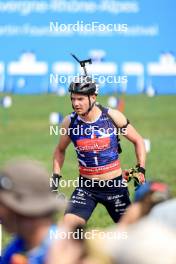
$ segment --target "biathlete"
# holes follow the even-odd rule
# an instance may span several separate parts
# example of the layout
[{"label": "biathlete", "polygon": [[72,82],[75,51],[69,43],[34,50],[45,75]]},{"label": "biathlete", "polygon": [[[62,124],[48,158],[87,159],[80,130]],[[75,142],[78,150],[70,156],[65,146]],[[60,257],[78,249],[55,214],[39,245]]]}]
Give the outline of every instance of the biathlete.
[{"label": "biathlete", "polygon": [[[74,111],[70,115],[66,116],[62,124],[62,128],[64,128],[67,133],[61,136],[54,153],[53,166],[53,179],[60,179],[61,171],[64,162],[66,149],[72,140],[76,152],[79,165],[79,186],[76,187],[70,198],[69,205],[65,213],[64,220],[65,224],[72,225],[84,225],[90,217],[96,206],[99,202],[104,205],[114,222],[118,222],[120,218],[125,212],[130,203],[129,193],[126,182],[122,176],[122,171],[119,156],[121,150],[117,133],[117,127],[125,137],[134,144],[137,165],[136,169],[138,179],[137,184],[143,184],[145,181],[145,165],[146,153],[143,139],[141,136],[120,111],[103,107],[95,102],[98,94],[97,84],[90,78],[85,70],[85,75],[78,78],[70,84],[69,89],[72,106]],[[85,64],[89,60],[80,62],[81,66],[85,68]],[[80,133],[74,133],[75,128],[80,129]]]}]

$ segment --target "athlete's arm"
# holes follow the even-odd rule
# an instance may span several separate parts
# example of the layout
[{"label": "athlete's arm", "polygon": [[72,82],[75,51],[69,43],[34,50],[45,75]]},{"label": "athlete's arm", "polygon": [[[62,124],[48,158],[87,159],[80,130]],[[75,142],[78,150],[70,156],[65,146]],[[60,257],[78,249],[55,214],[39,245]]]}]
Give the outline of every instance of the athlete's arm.
[{"label": "athlete's arm", "polygon": [[146,153],[145,148],[144,141],[140,134],[138,133],[134,127],[130,124],[127,125],[127,119],[120,111],[112,109],[109,109],[108,113],[113,119],[119,128],[125,128],[124,133],[122,133],[124,136],[125,137],[134,144],[136,156],[137,162],[141,167],[145,168]]},{"label": "athlete's arm", "polygon": [[59,174],[60,176],[60,171],[63,165],[65,157],[65,153],[66,149],[71,141],[70,137],[67,135],[67,131],[70,124],[70,120],[68,115],[67,117],[65,117],[63,121],[61,126],[62,130],[62,135],[60,135],[60,139],[58,144],[54,152],[53,161],[53,173]]}]

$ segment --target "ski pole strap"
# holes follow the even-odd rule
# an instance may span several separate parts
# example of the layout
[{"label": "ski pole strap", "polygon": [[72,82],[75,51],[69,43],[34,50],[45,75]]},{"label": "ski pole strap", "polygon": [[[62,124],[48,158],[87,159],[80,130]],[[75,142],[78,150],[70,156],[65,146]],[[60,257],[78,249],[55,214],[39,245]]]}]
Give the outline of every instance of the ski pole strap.
[{"label": "ski pole strap", "polygon": [[53,192],[57,192],[58,190],[60,178],[62,178],[62,176],[56,173],[53,173],[50,181],[50,187]]},{"label": "ski pole strap", "polygon": [[146,168],[141,167],[140,164],[137,164],[136,167],[138,171],[139,172],[145,175],[146,170],[144,169]]}]

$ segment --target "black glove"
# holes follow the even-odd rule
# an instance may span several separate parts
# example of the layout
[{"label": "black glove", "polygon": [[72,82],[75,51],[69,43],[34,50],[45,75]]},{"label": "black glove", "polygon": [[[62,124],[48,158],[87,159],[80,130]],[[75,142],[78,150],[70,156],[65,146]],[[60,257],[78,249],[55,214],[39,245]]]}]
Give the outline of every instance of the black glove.
[{"label": "black glove", "polygon": [[146,179],[145,181],[145,170],[144,168],[139,165],[141,164],[137,164],[135,168],[135,170],[133,174],[134,182],[134,186],[137,187],[145,183]]},{"label": "black glove", "polygon": [[138,165],[135,166],[137,167],[134,167],[128,170],[125,170],[123,173],[123,178],[128,182],[130,182],[133,178],[135,188],[136,187],[140,186],[140,185],[145,183],[145,169],[138,164]]},{"label": "black glove", "polygon": [[53,192],[57,192],[58,190],[60,178],[62,178],[62,176],[56,173],[53,173],[51,178],[50,179],[50,187],[52,191]]}]

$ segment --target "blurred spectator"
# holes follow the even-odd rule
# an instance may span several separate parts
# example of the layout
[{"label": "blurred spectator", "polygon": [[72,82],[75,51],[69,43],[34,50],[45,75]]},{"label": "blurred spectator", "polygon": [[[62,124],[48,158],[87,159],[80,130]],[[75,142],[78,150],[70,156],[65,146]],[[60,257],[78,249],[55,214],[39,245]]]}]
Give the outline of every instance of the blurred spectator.
[{"label": "blurred spectator", "polygon": [[165,184],[161,182],[154,181],[150,181],[142,185],[136,190],[134,199],[134,203],[129,206],[126,212],[122,217],[119,223],[119,227],[120,225],[121,227],[125,225],[131,224],[137,221],[141,218],[147,215],[153,207],[157,204],[167,200],[171,197],[168,185]]},{"label": "blurred spectator", "polygon": [[54,220],[55,213],[63,208],[63,201],[56,198],[54,194],[50,191],[49,182],[49,176],[40,163],[29,160],[18,160],[9,162],[6,165],[0,172],[0,217],[3,226],[8,232],[16,236],[13,239],[5,249],[2,258],[2,264],[42,264],[46,263],[47,256],[50,245],[52,241],[50,238],[50,232],[58,231],[58,227],[54,224]]},{"label": "blurred spectator", "polygon": [[103,250],[100,239],[97,239],[98,235],[98,229],[96,233],[97,234],[90,236],[95,233],[91,230],[87,231],[89,232],[89,236],[86,240],[85,232],[82,226],[79,226],[74,229],[70,230],[67,230],[67,238],[60,241],[55,241],[55,242],[51,248],[49,255],[47,264],[111,264],[111,260],[109,256]]},{"label": "blurred spectator", "polygon": [[[176,200],[171,203],[169,188],[166,184],[159,182],[148,182],[137,189],[135,196],[135,203],[131,205],[118,225],[104,230],[99,230],[93,238],[85,240],[83,235],[80,240],[70,239],[63,240],[59,243],[55,244],[50,253],[49,262],[46,264],[149,264],[153,263],[158,264],[175,264],[176,254],[176,236],[170,227],[174,226],[175,220],[173,216],[175,212]],[[167,226],[152,220],[148,216],[149,210],[155,211],[155,208],[164,206],[166,210],[156,210],[157,212],[155,216],[161,217],[162,214],[164,223],[164,214],[168,212],[168,221],[169,225]]]},{"label": "blurred spectator", "polygon": [[154,220],[167,226],[167,227],[173,229],[176,233],[176,198],[172,199],[171,199],[160,204],[159,204],[152,209],[149,215],[150,218]]},{"label": "blurred spectator", "polygon": [[109,247],[109,252],[113,259],[113,264],[176,264],[176,235],[172,231],[172,230],[162,225],[148,219],[149,218],[144,218],[138,222],[129,226],[127,229],[128,238],[125,240],[121,240],[116,246],[112,241]]}]

